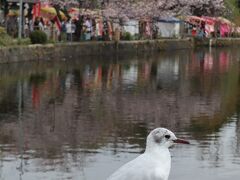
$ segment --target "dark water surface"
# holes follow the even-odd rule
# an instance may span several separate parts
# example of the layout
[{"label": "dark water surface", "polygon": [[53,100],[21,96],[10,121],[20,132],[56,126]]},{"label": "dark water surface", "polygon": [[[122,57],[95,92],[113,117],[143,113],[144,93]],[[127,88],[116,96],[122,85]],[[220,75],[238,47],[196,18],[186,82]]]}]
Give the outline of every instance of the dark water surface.
[{"label": "dark water surface", "polygon": [[0,65],[0,179],[7,180],[39,180],[43,179],[58,180],[66,179],[81,180],[104,180],[115,170],[126,162],[134,158],[144,151],[145,145],[145,138],[150,130],[160,126],[168,128],[175,132],[178,136],[191,140],[192,146],[180,145],[172,149],[172,167],[170,180],[216,180],[239,179],[240,175],[240,56],[240,49],[226,49],[210,50],[200,49],[195,51],[166,52],[149,56],[132,57],[98,58],[84,59],[72,61],[8,64]]}]

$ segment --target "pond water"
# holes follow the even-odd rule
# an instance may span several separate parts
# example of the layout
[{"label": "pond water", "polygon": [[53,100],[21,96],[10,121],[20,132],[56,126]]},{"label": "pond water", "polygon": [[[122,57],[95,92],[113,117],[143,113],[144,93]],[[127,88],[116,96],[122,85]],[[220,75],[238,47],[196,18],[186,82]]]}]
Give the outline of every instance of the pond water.
[{"label": "pond water", "polygon": [[21,63],[17,64],[0,64],[0,179],[9,180],[39,180],[43,179],[58,180],[66,179],[81,180],[105,180],[112,172],[144,151],[145,145],[145,139],[149,131],[157,127],[166,127],[175,132],[177,136],[191,141],[191,145],[178,145],[171,149],[172,157],[172,166],[170,180],[216,180],[239,179],[240,175],[240,56],[240,49],[200,49],[193,51],[185,51],[167,52],[151,55],[112,57],[84,58],[66,61]]}]

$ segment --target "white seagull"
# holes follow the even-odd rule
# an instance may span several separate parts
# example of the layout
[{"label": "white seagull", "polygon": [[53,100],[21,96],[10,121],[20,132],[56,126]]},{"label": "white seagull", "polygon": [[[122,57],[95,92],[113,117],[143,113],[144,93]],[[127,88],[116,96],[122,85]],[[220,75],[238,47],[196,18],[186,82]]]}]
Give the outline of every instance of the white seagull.
[{"label": "white seagull", "polygon": [[151,131],[147,138],[146,149],[144,153],[128,163],[124,165],[109,177],[107,180],[168,180],[169,175],[171,167],[171,156],[169,151],[169,147],[170,147],[177,143],[186,144],[191,144],[187,141],[183,140],[176,137],[174,133],[167,129],[163,128],[158,128],[152,131]]}]

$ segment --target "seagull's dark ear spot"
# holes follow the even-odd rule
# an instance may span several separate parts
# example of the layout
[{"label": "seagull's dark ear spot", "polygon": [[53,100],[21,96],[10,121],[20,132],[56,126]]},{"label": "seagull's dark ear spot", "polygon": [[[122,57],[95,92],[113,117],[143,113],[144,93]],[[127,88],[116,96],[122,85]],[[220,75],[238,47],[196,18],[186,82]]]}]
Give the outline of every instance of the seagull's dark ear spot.
[{"label": "seagull's dark ear spot", "polygon": [[170,139],[171,136],[169,135],[165,135],[166,140],[167,139]]},{"label": "seagull's dark ear spot", "polygon": [[158,132],[156,132],[153,134],[154,140],[156,143],[160,143],[161,142],[163,138],[162,133]]}]

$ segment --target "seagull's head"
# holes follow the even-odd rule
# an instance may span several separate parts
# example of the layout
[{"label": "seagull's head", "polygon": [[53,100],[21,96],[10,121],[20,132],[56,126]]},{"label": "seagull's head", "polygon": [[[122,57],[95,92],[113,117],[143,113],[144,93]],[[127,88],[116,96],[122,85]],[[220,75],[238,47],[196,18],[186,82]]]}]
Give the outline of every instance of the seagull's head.
[{"label": "seagull's head", "polygon": [[147,138],[147,148],[148,146],[152,146],[163,147],[168,148],[178,143],[179,144],[191,144],[188,141],[177,138],[174,133],[167,129],[163,128],[157,128],[150,132],[150,133]]}]

